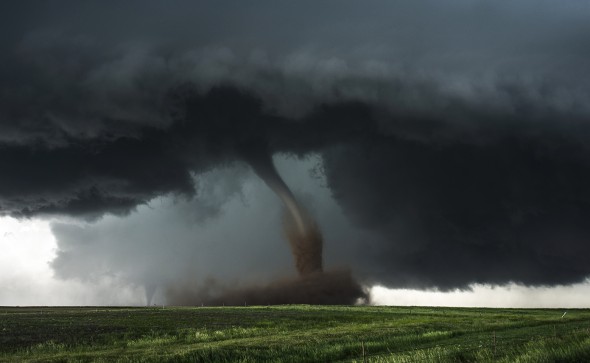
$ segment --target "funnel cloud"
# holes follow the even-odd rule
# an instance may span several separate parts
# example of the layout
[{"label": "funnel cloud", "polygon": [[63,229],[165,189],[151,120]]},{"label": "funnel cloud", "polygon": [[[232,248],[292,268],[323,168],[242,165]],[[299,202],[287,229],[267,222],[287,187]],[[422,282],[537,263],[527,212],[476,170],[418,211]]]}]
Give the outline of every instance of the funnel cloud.
[{"label": "funnel cloud", "polygon": [[[585,256],[590,255],[590,86],[588,4],[583,1],[540,2],[529,0],[490,2],[454,1],[269,1],[130,1],[114,4],[95,0],[52,3],[25,0],[0,4],[0,215],[21,218],[51,218],[59,249],[51,265],[58,278],[90,281],[106,274],[145,288],[147,301],[241,303],[236,294],[283,302],[289,289],[294,301],[349,303],[365,296],[361,285],[447,290],[468,288],[471,284],[543,286],[568,285],[585,281],[590,275]],[[325,283],[336,288],[326,293]]]},{"label": "funnel cloud", "polygon": [[306,276],[313,273],[322,272],[322,250],[323,240],[321,232],[315,221],[311,217],[304,209],[296,199],[292,192],[277,172],[269,153],[263,151],[257,154],[249,154],[249,162],[258,176],[272,189],[281,200],[285,207],[285,211],[283,223],[284,233],[289,242],[295,261],[296,268],[300,276]]}]

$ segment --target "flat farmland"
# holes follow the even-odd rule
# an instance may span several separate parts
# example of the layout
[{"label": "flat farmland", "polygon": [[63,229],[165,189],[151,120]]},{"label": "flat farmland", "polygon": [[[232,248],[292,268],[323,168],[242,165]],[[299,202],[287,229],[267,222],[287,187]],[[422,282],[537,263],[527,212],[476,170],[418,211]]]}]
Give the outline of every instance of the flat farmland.
[{"label": "flat farmland", "polygon": [[281,306],[224,307],[0,307],[0,362],[311,362],[514,362],[577,362],[590,361],[590,309],[557,310],[559,309],[503,309],[400,307],[285,305]]}]

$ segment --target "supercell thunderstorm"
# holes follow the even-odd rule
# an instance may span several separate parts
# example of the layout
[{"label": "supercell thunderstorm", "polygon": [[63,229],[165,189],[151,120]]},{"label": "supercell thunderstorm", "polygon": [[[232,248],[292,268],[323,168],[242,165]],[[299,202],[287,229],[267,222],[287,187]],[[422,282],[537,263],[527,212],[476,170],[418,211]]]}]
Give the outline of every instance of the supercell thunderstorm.
[{"label": "supercell thunderstorm", "polygon": [[[157,284],[171,304],[311,303],[352,303],[367,296],[353,274],[364,284],[380,283],[394,287],[453,289],[476,283],[503,284],[512,282],[532,286],[569,284],[584,281],[590,274],[586,258],[590,253],[590,92],[587,39],[587,6],[577,1],[542,5],[523,0],[508,4],[480,5],[461,2],[385,3],[375,1],[370,7],[343,0],[338,6],[316,5],[305,1],[282,6],[264,0],[257,6],[234,2],[164,5],[155,1],[129,2],[114,9],[95,1],[53,6],[25,1],[2,11],[0,65],[0,214],[19,218],[67,216],[87,224],[77,228],[75,222],[55,223],[53,228],[60,250],[52,265],[59,277],[83,279],[102,268],[126,274],[130,282],[146,286],[149,301]],[[148,259],[166,254],[174,242],[138,243],[124,252],[124,244],[90,244],[107,216],[132,219],[138,209],[161,197],[193,202],[204,212],[199,224],[214,225],[221,215],[215,203],[207,204],[207,174],[225,175],[212,196],[220,200],[233,199],[248,182],[246,165],[277,195],[284,208],[282,224],[298,277],[277,279],[283,271],[269,271],[270,280],[234,284],[227,281],[208,282],[186,270],[174,270],[173,258],[165,262],[172,273],[164,280],[139,268],[138,259],[115,264],[113,256],[143,256]],[[367,238],[323,240],[340,228],[336,223],[318,223],[311,208],[291,191],[272,162],[275,155],[320,156],[322,176],[333,202],[346,218],[346,229]],[[348,268],[323,268],[329,242]],[[249,254],[262,253],[236,239],[229,242]],[[206,256],[217,247],[194,245],[195,254]],[[275,255],[270,243],[287,248],[275,239],[259,249]]]}]

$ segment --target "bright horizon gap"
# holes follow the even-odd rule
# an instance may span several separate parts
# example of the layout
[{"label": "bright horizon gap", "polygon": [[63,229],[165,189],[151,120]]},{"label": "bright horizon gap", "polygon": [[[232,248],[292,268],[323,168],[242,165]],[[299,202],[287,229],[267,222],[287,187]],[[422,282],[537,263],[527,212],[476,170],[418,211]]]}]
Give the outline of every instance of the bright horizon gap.
[{"label": "bright horizon gap", "polygon": [[[145,294],[142,287],[121,283],[116,276],[102,276],[91,282],[85,282],[73,280],[63,280],[56,278],[49,264],[55,257],[57,245],[49,227],[50,220],[36,219],[20,220],[10,217],[1,217],[0,222],[0,246],[3,252],[0,256],[0,284],[2,291],[0,298],[0,306],[86,306],[90,305],[141,306],[145,305]],[[529,308],[590,308],[590,278],[584,282],[571,285],[547,287],[528,287],[514,283],[505,285],[495,286],[484,284],[471,284],[469,290],[457,290],[449,292],[409,289],[397,289],[376,285],[369,288],[372,305],[451,307]]]}]

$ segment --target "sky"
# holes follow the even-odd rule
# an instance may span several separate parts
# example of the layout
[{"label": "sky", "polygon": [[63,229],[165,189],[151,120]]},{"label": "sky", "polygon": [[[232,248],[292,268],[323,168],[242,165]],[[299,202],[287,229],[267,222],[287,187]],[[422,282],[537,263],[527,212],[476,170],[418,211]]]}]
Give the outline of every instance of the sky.
[{"label": "sky", "polygon": [[590,204],[590,95],[589,66],[590,4],[582,0],[548,1],[261,1],[63,1],[58,3],[27,0],[0,4],[0,305],[59,305],[208,303],[245,295],[282,296],[285,285],[298,293],[309,282],[294,264],[300,258],[288,232],[289,211],[281,204],[280,177],[289,186],[306,220],[319,231],[323,275],[308,289],[332,296],[322,283],[339,287],[346,303],[353,297],[378,304],[417,305],[589,307]]}]

